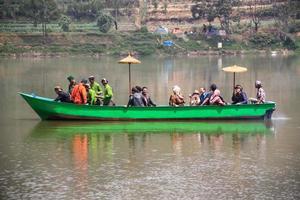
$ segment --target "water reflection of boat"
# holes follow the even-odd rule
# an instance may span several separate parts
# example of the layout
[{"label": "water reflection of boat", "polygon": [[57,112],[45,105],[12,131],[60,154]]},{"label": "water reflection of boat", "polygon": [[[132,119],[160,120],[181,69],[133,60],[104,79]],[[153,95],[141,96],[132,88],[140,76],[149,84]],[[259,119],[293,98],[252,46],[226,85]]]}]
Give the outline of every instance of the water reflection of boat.
[{"label": "water reflection of boat", "polygon": [[52,99],[35,96],[23,93],[19,93],[40,117],[42,120],[53,119],[101,120],[186,120],[225,119],[262,119],[266,118],[269,119],[275,109],[275,103],[273,102],[262,104],[233,105],[219,106],[196,106],[174,107],[167,106],[149,107],[136,107],[114,106],[98,106],[78,105],[67,103],[56,102]]},{"label": "water reflection of boat", "polygon": [[41,136],[51,134],[65,135],[82,134],[104,134],[108,133],[111,134],[134,133],[182,133],[191,134],[195,133],[206,134],[264,134],[272,132],[272,125],[268,122],[252,121],[247,123],[238,121],[226,122],[174,122],[170,123],[160,122],[121,122],[85,123],[83,124],[79,122],[73,121],[66,122],[52,121],[42,121],[35,127],[33,133],[37,136]]}]

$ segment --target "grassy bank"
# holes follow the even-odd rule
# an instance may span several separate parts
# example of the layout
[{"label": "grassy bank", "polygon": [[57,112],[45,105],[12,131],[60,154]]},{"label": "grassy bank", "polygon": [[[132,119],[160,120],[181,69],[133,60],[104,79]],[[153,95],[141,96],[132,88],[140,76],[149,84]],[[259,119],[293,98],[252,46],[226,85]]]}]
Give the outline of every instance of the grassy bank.
[{"label": "grassy bank", "polygon": [[[43,37],[41,33],[41,27],[35,27],[30,24],[22,24],[0,23],[0,55],[26,56],[55,55],[85,54],[94,55],[108,55],[125,54],[131,51],[142,55],[159,54],[193,54],[197,55],[208,54],[216,54],[221,52],[225,54],[247,53],[261,51],[281,51],[284,49],[288,49],[300,55],[300,37],[294,37],[290,40],[283,40],[266,30],[252,36],[241,38],[241,35],[233,34],[227,37],[223,38],[219,36],[213,36],[209,37],[200,33],[196,34],[186,35],[187,34],[161,36],[148,32],[145,28],[134,32],[122,32],[112,31],[108,33],[102,33],[98,31],[95,24],[73,24],[71,28],[72,32],[61,32],[57,24],[52,24],[48,25],[49,32],[47,37]],[[171,47],[165,47],[162,42],[166,40],[171,40],[176,44]],[[221,50],[217,48],[218,42],[222,42],[223,46]]]}]

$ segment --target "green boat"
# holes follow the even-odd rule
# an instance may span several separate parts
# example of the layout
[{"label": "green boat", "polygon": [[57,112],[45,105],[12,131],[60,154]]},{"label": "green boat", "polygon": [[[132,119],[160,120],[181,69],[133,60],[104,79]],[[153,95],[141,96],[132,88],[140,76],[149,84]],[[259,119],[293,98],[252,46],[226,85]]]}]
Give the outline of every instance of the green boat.
[{"label": "green boat", "polygon": [[67,103],[56,102],[52,99],[29,94],[23,93],[19,93],[39,116],[43,120],[112,120],[119,120],[117,121],[126,120],[221,120],[254,119],[271,119],[272,114],[275,109],[276,105],[274,102],[268,102],[264,104],[229,105],[223,106],[190,106],[174,107],[168,106],[146,107],[107,106],[79,105]]}]

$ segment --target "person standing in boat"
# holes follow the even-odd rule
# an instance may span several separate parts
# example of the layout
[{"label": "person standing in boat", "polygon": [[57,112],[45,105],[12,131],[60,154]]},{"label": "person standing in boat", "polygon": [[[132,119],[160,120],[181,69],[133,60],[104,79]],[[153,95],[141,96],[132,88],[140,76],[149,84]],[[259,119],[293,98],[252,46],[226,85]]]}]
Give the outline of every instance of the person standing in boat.
[{"label": "person standing in boat", "polygon": [[248,101],[246,93],[243,91],[243,87],[240,85],[236,85],[235,88],[232,98],[232,104],[247,104],[247,100]]},{"label": "person standing in boat", "polygon": [[176,106],[174,107],[180,106],[184,106],[185,100],[184,102],[184,97],[181,93],[181,90],[179,86],[175,85],[172,89],[173,93],[174,94],[170,95],[169,101],[169,105],[172,106]]},{"label": "person standing in boat", "polygon": [[[103,78],[101,81],[101,83],[102,83],[104,87],[103,98],[103,105],[106,106],[110,105],[111,101],[112,103],[113,92],[111,87],[108,83],[107,79]],[[114,103],[113,104],[114,106]]]},{"label": "person standing in boat", "polygon": [[64,92],[62,88],[60,86],[56,86],[54,89],[55,93],[58,95],[54,101],[64,102],[68,103],[72,103],[71,98],[70,100],[70,95],[68,93]]},{"label": "person standing in boat", "polygon": [[69,81],[68,92],[71,96],[72,91],[76,84],[75,78],[74,77],[70,75],[70,76],[67,77],[68,81]]},{"label": "person standing in boat", "polygon": [[156,106],[156,104],[152,101],[148,92],[148,88],[147,87],[143,87],[142,90],[142,99],[144,106],[148,106],[148,107],[152,106]]},{"label": "person standing in boat", "polygon": [[95,80],[95,77],[93,76],[91,76],[87,79],[89,79],[91,89],[95,91],[97,95],[101,95],[103,92],[102,88],[99,83],[98,84]]},{"label": "person standing in boat", "polygon": [[87,93],[86,89],[84,85],[87,84],[87,80],[83,79],[82,79],[81,83],[80,83],[76,85],[75,86],[72,91],[71,96],[72,101],[76,104],[87,104]]},{"label": "person standing in boat", "polygon": [[127,106],[128,107],[144,107],[144,104],[142,99],[142,95],[136,87],[133,87],[131,91],[132,92],[130,96],[129,95],[129,100]]}]

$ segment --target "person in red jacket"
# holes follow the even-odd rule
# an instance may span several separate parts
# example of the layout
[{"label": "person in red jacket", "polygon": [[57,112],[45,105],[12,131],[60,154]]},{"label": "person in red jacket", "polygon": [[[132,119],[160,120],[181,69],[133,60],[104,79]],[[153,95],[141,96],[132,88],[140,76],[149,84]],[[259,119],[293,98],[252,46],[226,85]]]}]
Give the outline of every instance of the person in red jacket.
[{"label": "person in red jacket", "polygon": [[76,104],[87,104],[87,93],[86,89],[84,85],[87,84],[87,80],[83,79],[80,84],[75,85],[75,86],[72,91],[71,96],[72,101]]}]

